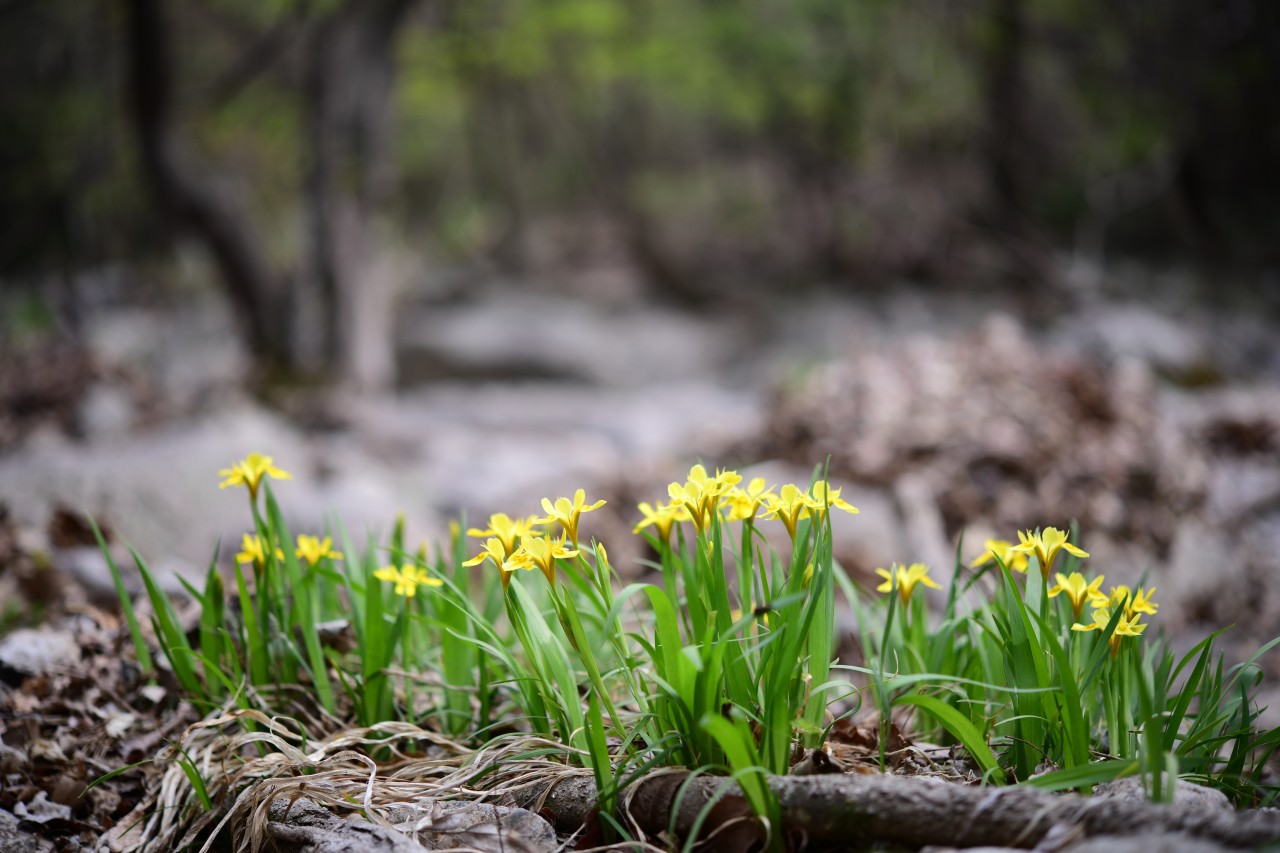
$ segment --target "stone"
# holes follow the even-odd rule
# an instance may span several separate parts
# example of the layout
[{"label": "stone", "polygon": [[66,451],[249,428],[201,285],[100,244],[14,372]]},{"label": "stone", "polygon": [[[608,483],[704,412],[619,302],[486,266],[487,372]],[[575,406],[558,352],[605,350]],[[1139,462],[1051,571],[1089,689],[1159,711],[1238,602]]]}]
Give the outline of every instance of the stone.
[{"label": "stone", "polygon": [[[1233,808],[1225,794],[1221,791],[1182,780],[1177,779],[1172,806],[1180,810],[1191,810],[1211,812],[1232,812]],[[1144,802],[1148,800],[1141,777],[1130,776],[1095,786],[1094,797],[1114,799],[1126,802]]]},{"label": "stone", "polygon": [[51,840],[32,833],[22,828],[20,818],[0,808],[0,849],[8,853],[52,853],[56,849],[54,844]]},{"label": "stone", "polygon": [[541,817],[525,809],[492,804],[460,801],[434,801],[414,809],[398,809],[392,820],[398,829],[426,842],[432,849],[462,848],[511,853],[549,853],[559,848],[554,828]]},{"label": "stone", "polygon": [[27,803],[19,802],[14,805],[14,815],[22,819],[42,824],[57,820],[69,820],[73,813],[69,806],[51,801],[45,791],[41,790],[36,793],[34,799]]},{"label": "stone", "polygon": [[70,632],[41,627],[36,629],[17,629],[0,640],[0,665],[27,675],[45,674],[73,666],[80,660],[81,648]]},{"label": "stone", "polygon": [[1190,374],[1208,362],[1211,357],[1210,346],[1202,327],[1173,319],[1146,306],[1137,304],[1107,304],[1085,312],[1070,325],[1076,334],[1083,338],[1086,350],[1102,353],[1114,360],[1134,359],[1151,365],[1162,371],[1179,374]]},{"label": "stone", "polygon": [[76,414],[76,421],[80,436],[92,440],[107,440],[120,438],[131,430],[137,418],[134,404],[127,390],[115,384],[100,383],[92,386],[78,404]]}]

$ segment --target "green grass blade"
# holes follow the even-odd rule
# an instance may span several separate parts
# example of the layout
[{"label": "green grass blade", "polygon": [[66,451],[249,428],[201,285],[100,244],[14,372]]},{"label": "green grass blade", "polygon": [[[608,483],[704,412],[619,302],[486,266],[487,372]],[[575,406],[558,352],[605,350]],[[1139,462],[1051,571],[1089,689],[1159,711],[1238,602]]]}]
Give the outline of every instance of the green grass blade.
[{"label": "green grass blade", "polygon": [[240,615],[245,632],[247,667],[249,671],[250,681],[255,687],[268,683],[270,679],[270,665],[263,631],[258,619],[258,613],[248,589],[241,564],[237,562],[235,568],[237,593],[241,607]]},{"label": "green grass blade", "polygon": [[1086,788],[1098,784],[1138,773],[1139,765],[1137,760],[1120,761],[1116,760],[1108,760],[1047,773],[1030,779],[1020,784],[1046,791],[1059,791]]},{"label": "green grass blade", "polygon": [[130,546],[130,552],[146,586],[155,614],[158,638],[180,684],[190,697],[201,699],[207,698],[200,682],[195,673],[189,654],[191,650],[185,634],[179,627],[176,613],[167,595],[161,590],[139,553]]},{"label": "green grass blade", "polygon": [[140,668],[145,673],[155,673],[154,665],[145,638],[142,634],[132,602],[124,583],[121,573],[111,554],[102,532],[91,515],[85,515],[102,553],[108,565],[116,592],[128,627]]}]

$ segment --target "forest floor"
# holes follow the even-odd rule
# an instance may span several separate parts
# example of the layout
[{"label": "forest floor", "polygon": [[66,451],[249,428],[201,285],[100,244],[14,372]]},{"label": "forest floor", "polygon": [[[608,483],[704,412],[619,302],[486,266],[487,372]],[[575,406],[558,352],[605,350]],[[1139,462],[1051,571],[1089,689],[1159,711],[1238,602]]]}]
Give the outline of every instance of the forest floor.
[{"label": "forest floor", "polygon": [[[969,558],[986,537],[1077,519],[1094,561],[1116,582],[1135,583],[1144,575],[1161,590],[1161,623],[1182,647],[1228,623],[1227,656],[1238,660],[1280,630],[1280,428],[1280,337],[1265,312],[1248,305],[1209,307],[1184,277],[1126,271],[1078,293],[1054,316],[1041,316],[1033,300],[901,287],[870,294],[826,290],[759,297],[697,314],[638,302],[581,300],[546,289],[482,289],[464,299],[408,307],[397,344],[403,387],[382,397],[283,389],[267,403],[245,392],[246,362],[215,299],[189,296],[175,304],[115,305],[92,314],[80,341],[20,353],[0,367],[0,827],[0,849],[127,849],[131,814],[164,773],[145,765],[81,795],[86,784],[106,772],[150,758],[198,717],[159,688],[143,688],[125,658],[111,579],[80,516],[87,510],[140,550],[169,580],[201,574],[216,541],[235,543],[243,531],[243,506],[216,489],[216,471],[252,449],[267,452],[295,474],[288,503],[294,526],[318,529],[336,514],[351,530],[384,529],[403,511],[412,541],[440,537],[452,516],[536,512],[538,499],[583,489],[609,501],[593,530],[625,573],[642,551],[630,533],[636,502],[657,495],[693,461],[734,465],[775,482],[801,479],[830,456],[832,479],[863,512],[835,529],[837,558],[864,585],[878,566],[923,560],[947,576],[961,534]],[[1277,664],[1264,658],[1274,705]],[[901,837],[905,847],[944,841]],[[285,828],[274,843],[290,849]]]}]

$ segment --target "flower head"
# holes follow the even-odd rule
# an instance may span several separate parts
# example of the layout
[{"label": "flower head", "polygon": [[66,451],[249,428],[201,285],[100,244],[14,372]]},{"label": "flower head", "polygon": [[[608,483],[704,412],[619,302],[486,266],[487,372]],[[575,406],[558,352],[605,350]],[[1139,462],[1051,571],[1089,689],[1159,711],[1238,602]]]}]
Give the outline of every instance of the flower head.
[{"label": "flower head", "polygon": [[668,484],[668,494],[672,503],[684,506],[699,533],[705,533],[710,526],[717,510],[719,499],[740,482],[742,477],[736,472],[729,470],[719,470],[714,477],[708,476],[705,467],[696,463],[690,470],[687,481],[682,485],[678,481]]},{"label": "flower head", "polygon": [[576,545],[578,541],[578,523],[580,514],[597,509],[605,504],[603,499],[589,505],[585,505],[585,490],[577,489],[572,501],[564,497],[557,498],[554,504],[547,498],[542,499],[541,505],[547,517],[536,519],[535,523],[540,524],[560,523],[567,537]]},{"label": "flower head", "polygon": [[1156,615],[1159,605],[1151,600],[1151,597],[1155,592],[1157,588],[1153,587],[1148,590],[1138,588],[1135,592],[1128,609],[1130,613],[1145,613],[1151,615]]},{"label": "flower head", "polygon": [[985,553],[970,565],[975,568],[981,566],[998,558],[1009,570],[1026,573],[1029,561],[1027,554],[1016,550],[1011,542],[999,539],[987,539],[984,544]]},{"label": "flower head", "polygon": [[879,592],[890,592],[896,587],[903,605],[908,603],[915,586],[919,584],[934,589],[942,588],[929,577],[927,567],[922,563],[915,563],[907,567],[895,566],[893,572],[879,567],[874,571],[886,580],[875,589]]},{"label": "flower head", "polygon": [[473,558],[464,562],[463,566],[476,566],[488,559],[492,561],[499,569],[504,590],[508,587],[512,575],[518,570],[531,570],[536,566],[524,550],[518,550],[509,556],[502,540],[496,537],[491,537],[486,542],[484,548],[480,554]]},{"label": "flower head", "polygon": [[1012,547],[1011,551],[1028,554],[1034,554],[1039,564],[1042,575],[1046,580],[1049,578],[1053,563],[1059,551],[1064,550],[1071,554],[1081,558],[1087,558],[1089,554],[1076,546],[1068,542],[1066,533],[1053,527],[1048,527],[1037,533],[1019,531],[1020,544]]},{"label": "flower head", "polygon": [[1083,575],[1078,572],[1072,572],[1069,577],[1059,573],[1054,574],[1058,584],[1048,590],[1048,597],[1054,597],[1065,592],[1072,604],[1075,618],[1079,619],[1085,604],[1099,594],[1099,588],[1104,578],[1100,575],[1091,582],[1086,583]]},{"label": "flower head", "polygon": [[815,514],[820,520],[824,515],[828,506],[838,509],[851,514],[858,514],[859,510],[840,497],[841,489],[837,488],[831,488],[828,482],[824,480],[816,481],[811,490],[812,497],[816,505]]},{"label": "flower head", "polygon": [[513,519],[504,513],[497,513],[490,516],[487,529],[480,529],[472,528],[467,531],[468,536],[479,538],[490,537],[497,537],[501,542],[505,551],[508,556],[515,552],[518,540],[532,532],[534,524],[538,522],[537,516]]},{"label": "flower head", "polygon": [[[242,564],[247,563],[252,563],[258,566],[263,566],[266,562],[266,547],[261,537],[256,534],[244,533],[242,539],[242,549],[237,555],[237,562]],[[277,560],[284,560],[283,551],[277,546],[275,553]]]},{"label": "flower head", "polygon": [[255,500],[263,476],[284,480],[291,479],[291,474],[273,465],[273,458],[253,451],[244,459],[233,463],[231,467],[219,470],[219,476],[224,478],[219,485],[220,489],[243,485],[248,488],[251,500]]},{"label": "flower head", "polygon": [[[1147,626],[1139,622],[1140,616],[1136,615],[1122,614],[1119,619],[1109,640],[1111,653],[1113,657],[1118,654],[1122,638],[1126,636],[1140,636]],[[1072,625],[1072,630],[1083,632],[1096,630],[1105,631],[1112,620],[1112,611],[1107,608],[1095,608],[1092,614],[1093,622],[1089,624],[1076,623]]]},{"label": "flower head", "polygon": [[343,559],[343,553],[333,550],[331,537],[327,536],[322,540],[315,536],[299,535],[296,540],[297,545],[296,552],[298,559],[306,561],[309,565],[314,566],[322,559],[327,557],[333,559]]},{"label": "flower head", "polygon": [[556,560],[574,557],[579,553],[577,549],[568,547],[566,543],[566,539],[563,535],[557,539],[553,539],[549,536],[533,536],[525,538],[522,542],[520,550],[532,564],[541,570],[549,582],[554,584],[555,578]]},{"label": "flower head", "polygon": [[767,497],[773,495],[773,490],[766,487],[766,482],[764,478],[755,478],[750,481],[745,489],[738,486],[731,487],[725,494],[723,507],[727,512],[728,521],[740,521],[754,518]]},{"label": "flower head", "polygon": [[437,587],[443,585],[443,580],[429,576],[425,570],[421,569],[410,563],[399,566],[391,565],[375,570],[374,575],[377,579],[395,584],[395,593],[406,598],[415,597],[418,586]]},{"label": "flower head", "polygon": [[800,519],[808,517],[810,513],[818,508],[817,503],[812,497],[793,484],[786,484],[781,487],[779,496],[767,495],[765,499],[766,512],[760,517],[767,519],[778,519],[782,522],[792,540],[796,538],[796,529]]},{"label": "flower head", "polygon": [[641,502],[638,507],[644,517],[633,529],[633,533],[638,533],[643,529],[650,526],[655,527],[659,538],[664,542],[668,541],[672,527],[677,522],[690,520],[691,516],[684,505],[674,503],[668,504],[661,501],[652,506],[646,502]]},{"label": "flower head", "polygon": [[1146,591],[1139,587],[1136,592],[1126,585],[1116,585],[1111,588],[1110,594],[1104,594],[1099,590],[1095,590],[1092,596],[1092,600],[1095,607],[1114,609],[1123,606],[1127,616],[1144,613],[1154,616],[1157,612],[1159,604],[1150,599],[1156,590],[1155,586]]}]

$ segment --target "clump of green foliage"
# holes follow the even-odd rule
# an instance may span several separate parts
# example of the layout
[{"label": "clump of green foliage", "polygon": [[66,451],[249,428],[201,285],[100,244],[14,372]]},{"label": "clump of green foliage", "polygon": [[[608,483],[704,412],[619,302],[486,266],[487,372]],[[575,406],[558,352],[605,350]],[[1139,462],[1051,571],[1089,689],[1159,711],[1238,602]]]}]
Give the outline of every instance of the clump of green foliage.
[{"label": "clump of green foliage", "polygon": [[[541,516],[492,515],[484,529],[453,526],[447,550],[407,549],[401,522],[382,546],[369,539],[362,550],[344,534],[340,552],[329,536],[292,536],[268,480],[289,478],[269,457],[253,454],[223,472],[223,486],[247,488],[254,530],[243,537],[229,598],[214,555],[203,589],[187,588],[202,609],[197,639],[189,639],[141,556],[133,553],[151,601],[160,651],[187,699],[206,709],[262,707],[283,714],[307,684],[325,715],[366,725],[400,719],[480,744],[504,731],[523,729],[562,746],[564,761],[593,771],[605,830],[625,834],[611,818],[619,791],[654,766],[681,766],[733,774],[765,829],[777,828],[779,811],[767,776],[788,773],[797,747],[821,748],[838,712],[852,714],[869,691],[886,726],[895,708],[914,708],[920,732],[962,746],[987,783],[1085,789],[1097,782],[1140,772],[1154,800],[1170,799],[1177,777],[1215,784],[1240,804],[1273,803],[1277,790],[1263,783],[1261,768],[1280,742],[1280,730],[1257,729],[1258,655],[1230,669],[1212,651],[1213,635],[1179,660],[1162,640],[1147,642],[1143,618],[1159,611],[1150,589],[1102,588],[1073,569],[1087,554],[1055,528],[1019,533],[1019,545],[992,540],[972,571],[958,561],[940,620],[932,620],[918,587],[938,587],[923,564],[882,570],[881,597],[866,599],[832,557],[830,511],[858,512],[818,475],[808,487],[780,486],[694,465],[686,481],[670,484],[667,502],[643,503],[637,529],[652,547],[662,582],[622,585],[602,543],[581,539],[581,518],[604,504],[577,494],[543,502]],[[867,666],[848,666],[835,660],[837,590],[855,606]],[[152,670],[150,650],[113,564],[139,662]],[[758,524],[780,521],[792,545],[786,557],[770,547]],[[351,630],[350,648],[331,641],[336,626]],[[1065,551],[1067,574],[1051,572]],[[485,542],[471,557],[467,536]]]}]

